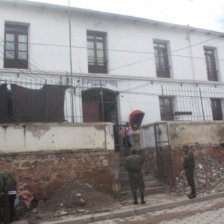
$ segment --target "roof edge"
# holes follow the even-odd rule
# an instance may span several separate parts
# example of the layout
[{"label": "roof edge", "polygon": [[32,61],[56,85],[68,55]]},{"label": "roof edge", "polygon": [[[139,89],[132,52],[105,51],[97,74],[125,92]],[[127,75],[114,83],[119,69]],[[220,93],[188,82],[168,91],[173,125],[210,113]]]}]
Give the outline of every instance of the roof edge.
[{"label": "roof edge", "polygon": [[[162,25],[160,26],[167,27],[173,29],[173,28],[178,29],[186,30],[187,31],[204,33],[208,35],[210,34],[215,35],[217,35],[221,37],[224,37],[224,32],[211,30],[207,29],[193,27],[188,25],[183,25],[161,21],[144,18],[127,15],[120,14],[108,12],[99,11],[90,9],[87,9],[75,7],[70,7],[71,11],[76,12],[90,14],[95,15],[99,15],[107,17],[111,17],[120,19],[125,20],[140,22],[157,26]],[[60,5],[43,2],[36,2],[32,0],[31,1],[25,0],[0,0],[0,4],[9,4],[7,5],[14,4],[25,5],[30,6],[43,7],[47,7],[62,10],[68,10],[69,6],[64,5]]]}]

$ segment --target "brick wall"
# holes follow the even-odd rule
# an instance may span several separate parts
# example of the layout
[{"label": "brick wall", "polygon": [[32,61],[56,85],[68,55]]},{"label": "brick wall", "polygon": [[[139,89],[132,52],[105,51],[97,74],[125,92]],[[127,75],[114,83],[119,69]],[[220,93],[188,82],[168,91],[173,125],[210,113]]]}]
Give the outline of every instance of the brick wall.
[{"label": "brick wall", "polygon": [[28,190],[32,192],[36,200],[47,199],[51,194],[55,192],[57,188],[67,183],[76,179],[86,181],[100,190],[105,190],[120,191],[120,186],[118,177],[119,155],[114,152],[103,150],[83,150],[81,151],[68,151],[25,153],[21,153],[1,154],[0,159],[0,168],[7,172],[13,172],[18,186],[18,190]]}]

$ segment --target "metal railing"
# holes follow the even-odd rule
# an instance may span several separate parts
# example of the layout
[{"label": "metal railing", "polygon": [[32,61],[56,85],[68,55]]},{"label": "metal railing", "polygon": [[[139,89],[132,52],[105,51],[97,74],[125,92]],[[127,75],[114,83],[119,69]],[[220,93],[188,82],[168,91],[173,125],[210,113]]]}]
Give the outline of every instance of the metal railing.
[{"label": "metal railing", "polygon": [[[148,96],[153,97],[159,101],[164,97],[170,98],[167,101],[163,100],[160,103],[160,108],[155,107],[155,111],[160,111],[164,120],[168,117],[168,120],[189,120],[193,121],[208,120],[212,120],[216,117],[223,118],[224,104],[224,89],[222,85],[215,86],[213,85],[202,85],[198,86],[192,83],[192,85],[188,84],[181,85],[180,83],[154,84],[154,87],[150,88],[123,90],[119,87],[128,80],[107,79],[87,77],[76,77],[64,76],[48,77],[39,75],[32,75],[28,78],[15,77],[8,77],[6,75],[0,77],[0,87],[3,88],[0,93],[1,109],[0,117],[5,113],[4,119],[0,119],[0,122],[13,121],[38,121],[34,112],[36,107],[35,105],[42,105],[41,115],[39,121],[50,122],[54,121],[57,122],[62,121],[67,122],[100,121],[104,122],[108,121],[113,122],[118,125],[118,110],[117,99],[124,94],[132,94],[128,101],[138,101],[138,97],[144,97],[148,104]],[[16,118],[10,115],[15,114],[18,109],[24,119],[18,119],[18,112]],[[63,112],[63,119],[56,116],[59,110]],[[24,118],[29,115],[33,115],[28,118]],[[53,114],[49,118],[49,113]],[[6,86],[5,92],[3,86]],[[3,111],[4,104],[6,108]],[[48,91],[52,91],[50,95]],[[215,117],[214,112],[217,112]]]}]

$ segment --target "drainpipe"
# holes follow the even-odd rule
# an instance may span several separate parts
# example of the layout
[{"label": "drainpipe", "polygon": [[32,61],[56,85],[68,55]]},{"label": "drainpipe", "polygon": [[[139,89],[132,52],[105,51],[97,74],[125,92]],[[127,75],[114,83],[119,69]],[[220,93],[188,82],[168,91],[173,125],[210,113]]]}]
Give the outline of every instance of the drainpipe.
[{"label": "drainpipe", "polygon": [[[68,17],[69,33],[69,47],[70,63],[70,80],[71,78],[70,82],[71,86],[73,86],[73,75],[72,58],[72,49],[71,32],[71,15],[70,0],[68,0]],[[74,96],[73,98],[74,94],[73,88],[72,88],[70,94],[71,92],[71,105],[72,119],[72,123],[74,123]]]},{"label": "drainpipe", "polygon": [[102,85],[100,80],[100,91],[101,103],[102,115],[102,119],[104,123],[105,121],[104,115],[105,117],[104,112],[104,99]]},{"label": "drainpipe", "polygon": [[[192,47],[191,47],[192,45],[191,40],[190,27],[188,23],[187,27],[188,27],[187,33],[187,37],[189,50],[191,66],[192,73],[193,79],[193,83],[197,82],[196,81],[195,72],[194,60],[192,51]],[[193,89],[195,89],[194,94],[193,93],[195,107],[197,108],[199,114],[200,112],[200,103],[197,102],[198,93],[197,89],[197,85],[196,83],[194,87],[193,85]],[[202,100],[201,91],[199,87],[199,92],[201,100],[201,109],[203,113],[203,120],[205,119],[204,116],[203,104]]]},{"label": "drainpipe", "polygon": [[190,59],[191,63],[191,67],[193,78],[194,82],[195,80],[195,73],[194,60],[192,54],[193,56],[192,52],[191,41],[190,31],[190,27],[191,26],[187,25],[188,29],[187,33],[187,37],[189,49]]}]

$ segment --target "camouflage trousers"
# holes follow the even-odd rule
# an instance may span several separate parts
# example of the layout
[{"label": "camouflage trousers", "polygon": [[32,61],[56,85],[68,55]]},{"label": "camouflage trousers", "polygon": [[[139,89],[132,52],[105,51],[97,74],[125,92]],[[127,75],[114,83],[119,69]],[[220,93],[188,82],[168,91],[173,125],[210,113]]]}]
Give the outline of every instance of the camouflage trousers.
[{"label": "camouflage trousers", "polygon": [[135,194],[137,193],[137,189],[140,189],[138,190],[142,193],[144,192],[145,186],[142,174],[141,172],[129,172],[129,181],[132,193]]},{"label": "camouflage trousers", "polygon": [[3,195],[5,196],[0,196],[0,221],[3,221],[3,223],[8,224],[10,221],[10,209],[9,200],[7,195]]},{"label": "camouflage trousers", "polygon": [[195,196],[196,191],[195,193],[196,189],[195,190],[194,176],[194,168],[187,168],[185,171],[186,178],[188,183],[191,188],[192,194],[194,194]]}]

